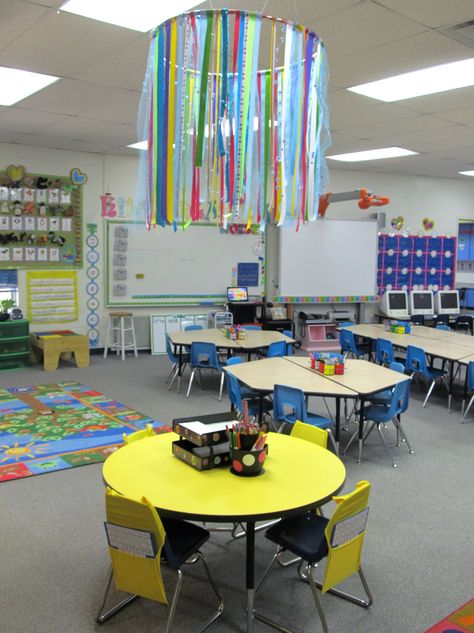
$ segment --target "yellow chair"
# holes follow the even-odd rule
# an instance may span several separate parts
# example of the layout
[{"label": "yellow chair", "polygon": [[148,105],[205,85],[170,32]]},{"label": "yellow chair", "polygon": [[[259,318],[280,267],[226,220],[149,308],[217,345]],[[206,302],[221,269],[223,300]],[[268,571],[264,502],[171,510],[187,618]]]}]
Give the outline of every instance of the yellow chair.
[{"label": "yellow chair", "polygon": [[[218,600],[218,610],[197,630],[201,632],[220,616],[223,610],[223,601],[211,576],[205,559],[199,549],[209,538],[209,532],[194,524],[175,519],[161,519],[155,509],[146,498],[138,501],[125,497],[107,488],[106,495],[106,529],[112,563],[108,577],[104,597],[96,621],[101,624],[139,596],[168,605],[169,611],[165,632],[170,633],[182,582],[182,565],[192,557],[202,560],[211,587]],[[161,572],[161,561],[167,562],[166,569],[174,569],[177,574],[176,588],[169,604]],[[112,581],[114,577],[116,590],[132,594],[104,612]]]},{"label": "yellow chair", "polygon": [[123,434],[123,439],[125,444],[129,444],[135,441],[145,439],[149,437],[153,437],[156,434],[153,428],[152,424],[147,424],[145,429],[140,430],[132,433],[128,435]]},{"label": "yellow chair", "polygon": [[297,420],[293,425],[290,435],[297,438],[309,441],[323,448],[327,448],[328,434],[327,430]]},{"label": "yellow chair", "polygon": [[[301,579],[309,582],[322,623],[324,633],[328,633],[328,627],[317,589],[322,589],[322,593],[330,592],[366,608],[374,602],[361,568],[361,558],[367,520],[370,485],[369,481],[359,481],[353,492],[332,498],[337,506],[330,520],[312,512],[282,520],[266,531],[265,536],[278,546],[277,551],[264,574],[255,592],[259,591],[281,551],[290,551],[303,559],[306,563],[305,573],[299,573]],[[334,587],[356,573],[358,573],[367,596],[367,600],[356,597],[334,588]],[[325,556],[327,560],[322,583],[316,582],[312,574],[314,568]],[[290,629],[283,627],[263,615],[255,613],[256,618],[286,633],[291,633]]]}]

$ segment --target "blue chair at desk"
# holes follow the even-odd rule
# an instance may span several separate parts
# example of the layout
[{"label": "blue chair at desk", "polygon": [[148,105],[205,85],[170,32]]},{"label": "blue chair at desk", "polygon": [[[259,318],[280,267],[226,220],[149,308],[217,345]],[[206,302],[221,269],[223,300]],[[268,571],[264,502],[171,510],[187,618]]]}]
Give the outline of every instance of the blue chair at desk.
[{"label": "blue chair at desk", "polygon": [[366,354],[370,356],[370,344],[362,343],[364,344],[357,344],[355,336],[353,332],[343,328],[340,330],[339,337],[341,349],[341,353],[345,355],[351,354],[353,357],[358,359],[362,357]]},{"label": "blue chair at desk", "polygon": [[221,400],[224,381],[224,373],[222,369],[222,365],[219,361],[215,344],[206,342],[192,342],[191,349],[190,364],[192,371],[188,386],[187,397],[189,397],[191,388],[196,370],[211,369],[221,373],[220,389],[219,394],[219,400]]},{"label": "blue chair at desk", "polygon": [[432,368],[428,368],[425,353],[423,349],[415,346],[408,346],[405,369],[407,373],[414,375],[416,380],[421,375],[425,381],[430,380],[431,384],[428,391],[422,406],[425,407],[430,396],[437,381],[441,380],[445,386],[449,395],[449,388],[446,382],[446,372],[442,369]]},{"label": "blue chair at desk", "polygon": [[[254,396],[253,394],[247,395],[241,389],[240,384],[236,376],[228,371],[227,374],[227,382],[229,399],[231,403],[232,410],[237,409],[241,414],[243,410],[243,400],[247,401],[248,411],[249,416],[258,416],[260,409],[260,396]],[[265,397],[262,402],[262,409],[264,414],[271,410],[273,407],[273,403],[267,399]]]},{"label": "blue chair at desk", "polygon": [[[172,363],[172,367],[168,376],[165,382],[168,382],[171,377],[171,381],[167,389],[170,390],[176,378],[178,377],[178,393],[180,388],[179,367],[179,357],[173,352],[171,340],[169,334],[166,334],[166,352],[171,363]],[[188,353],[182,355],[182,370],[189,363],[190,357]]]}]

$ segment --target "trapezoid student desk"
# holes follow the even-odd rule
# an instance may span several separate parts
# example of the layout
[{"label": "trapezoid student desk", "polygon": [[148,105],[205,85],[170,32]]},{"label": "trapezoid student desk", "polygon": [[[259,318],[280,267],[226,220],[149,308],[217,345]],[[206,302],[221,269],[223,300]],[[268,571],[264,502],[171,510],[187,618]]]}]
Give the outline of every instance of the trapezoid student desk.
[{"label": "trapezoid student desk", "polygon": [[262,475],[257,477],[241,477],[231,474],[228,468],[218,468],[206,471],[198,471],[173,456],[171,443],[178,438],[175,433],[167,433],[125,445],[108,457],[103,466],[103,479],[108,486],[117,492],[137,500],[147,497],[161,515],[194,521],[217,522],[246,522],[246,580],[247,602],[247,633],[253,632],[254,591],[255,581],[255,522],[283,517],[314,509],[327,502],[343,488],[346,472],[342,461],[330,451],[303,440],[273,433],[268,434],[269,450]]},{"label": "trapezoid student desk", "polygon": [[[261,404],[259,417],[261,421],[263,410],[263,398],[265,394],[273,393],[276,383],[301,389],[307,395],[334,398],[336,403],[335,430],[334,438],[337,448],[339,448],[340,429],[340,400],[346,398],[356,399],[359,395],[354,390],[337,384],[326,377],[314,371],[308,371],[309,367],[301,366],[296,362],[288,362],[294,357],[278,357],[256,360],[223,369],[232,373],[240,381],[252,389],[259,392]],[[295,357],[293,358],[301,358],[306,361],[306,357]]]}]

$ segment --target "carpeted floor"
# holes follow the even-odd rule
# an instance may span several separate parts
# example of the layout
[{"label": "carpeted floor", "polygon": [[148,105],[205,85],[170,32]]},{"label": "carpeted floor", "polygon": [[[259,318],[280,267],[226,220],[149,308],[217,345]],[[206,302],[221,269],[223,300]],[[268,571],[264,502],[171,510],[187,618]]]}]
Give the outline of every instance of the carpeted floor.
[{"label": "carpeted floor", "polygon": [[[376,601],[369,611],[329,595],[322,597],[331,633],[422,633],[473,596],[474,579],[474,481],[473,472],[474,436],[474,414],[461,426],[459,398],[451,416],[447,411],[446,396],[441,389],[433,394],[426,409],[420,407],[425,393],[412,386],[410,407],[402,421],[416,454],[410,455],[406,448],[394,449],[399,468],[393,469],[375,433],[364,448],[363,464],[357,465],[355,446],[344,459],[347,472],[345,490],[351,490],[357,480],[368,479],[372,484],[368,530],[364,551],[364,571]],[[0,568],[0,632],[5,633],[138,633],[162,630],[163,606],[140,599],[101,627],[94,622],[101,600],[109,563],[104,528],[104,492],[100,463],[86,468],[70,469],[10,482],[0,486],[0,524],[2,564]],[[18,372],[0,372],[0,387],[76,381],[100,391],[168,425],[176,417],[229,410],[228,400],[218,401],[218,379],[205,379],[202,392],[197,385],[188,399],[183,384],[180,393],[168,392],[163,382],[170,368],[167,358],[140,354],[137,359],[128,356],[125,362],[92,356],[90,368],[80,369],[64,364],[61,370],[47,374],[38,366]],[[245,632],[244,540],[231,541],[228,534],[214,532],[204,552],[225,598],[224,616],[208,631],[220,633],[241,633]],[[294,568],[274,570],[258,600],[258,609],[301,633],[322,631],[309,588],[296,580]],[[174,633],[189,633],[210,614],[210,595],[198,565],[185,570],[182,598],[178,606]],[[256,545],[257,577],[261,574],[273,550],[269,542],[259,532]],[[326,409],[320,399],[310,398],[309,409],[324,415]],[[256,622],[255,633],[271,631],[266,625]],[[385,430],[391,445],[395,442],[393,428]],[[356,578],[347,587],[357,593],[359,586]],[[352,432],[352,428],[343,434],[342,446]],[[174,582],[167,574],[164,582]]]},{"label": "carpeted floor", "polygon": [[123,435],[142,428],[151,423],[157,433],[171,431],[169,427],[138,412],[98,391],[74,381],[67,381],[54,384],[20,387],[9,387],[0,390],[0,482],[104,461],[110,453],[123,444]]}]

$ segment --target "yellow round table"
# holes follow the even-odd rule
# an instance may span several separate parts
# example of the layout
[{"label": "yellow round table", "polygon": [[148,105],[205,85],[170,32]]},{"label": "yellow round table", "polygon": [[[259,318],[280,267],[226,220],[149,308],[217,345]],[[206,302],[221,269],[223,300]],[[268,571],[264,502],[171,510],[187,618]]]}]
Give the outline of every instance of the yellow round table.
[{"label": "yellow round table", "polygon": [[231,474],[228,468],[218,468],[200,472],[173,456],[171,444],[178,437],[174,432],[134,442],[124,446],[110,456],[103,465],[103,477],[106,484],[117,492],[137,500],[145,495],[163,516],[212,522],[246,522],[246,577],[247,599],[247,632],[253,631],[254,569],[255,523],[259,520],[277,518],[313,509],[325,503],[341,490],[345,480],[345,467],[339,458],[329,451],[306,441],[270,432],[268,439],[268,455],[264,465],[265,473],[256,477],[241,477]]}]

